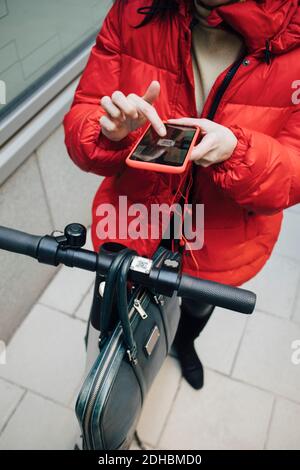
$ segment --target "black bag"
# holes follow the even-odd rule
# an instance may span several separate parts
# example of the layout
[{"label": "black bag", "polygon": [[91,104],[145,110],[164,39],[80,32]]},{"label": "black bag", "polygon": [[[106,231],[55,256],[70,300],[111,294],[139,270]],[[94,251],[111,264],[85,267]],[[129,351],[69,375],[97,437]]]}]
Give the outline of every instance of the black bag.
[{"label": "black bag", "polygon": [[[133,438],[146,394],[169,352],[177,329],[180,316],[180,310],[178,300],[175,294],[171,297],[158,295],[143,287],[136,287],[128,300],[127,274],[134,256],[135,252],[127,249],[117,254],[111,265],[106,281],[101,311],[102,319],[101,323],[104,332],[112,311],[114,294],[117,295],[118,316],[119,320],[109,335],[101,342],[99,355],[84,382],[76,402],[76,413],[82,432],[84,449],[93,450],[103,450],[128,449]],[[159,247],[153,258],[153,264],[157,265],[163,262],[167,257],[180,263],[180,255]]]}]

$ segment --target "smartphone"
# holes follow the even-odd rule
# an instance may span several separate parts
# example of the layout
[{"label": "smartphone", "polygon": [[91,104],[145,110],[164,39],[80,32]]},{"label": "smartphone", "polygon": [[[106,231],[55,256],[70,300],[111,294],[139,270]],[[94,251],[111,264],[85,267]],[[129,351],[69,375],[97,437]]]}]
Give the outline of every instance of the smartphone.
[{"label": "smartphone", "polygon": [[131,167],[167,173],[183,173],[186,169],[189,162],[192,150],[198,139],[200,131],[200,127],[196,126],[190,126],[176,125],[164,122],[167,132],[165,137],[159,136],[150,123],[143,134],[137,142],[126,160],[127,165]]}]

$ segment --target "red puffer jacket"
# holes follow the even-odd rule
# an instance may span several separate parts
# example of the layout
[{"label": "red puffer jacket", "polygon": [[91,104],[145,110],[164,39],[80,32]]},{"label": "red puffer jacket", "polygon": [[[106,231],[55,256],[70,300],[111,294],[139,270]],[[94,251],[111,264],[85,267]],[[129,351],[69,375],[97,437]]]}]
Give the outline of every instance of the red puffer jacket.
[{"label": "red puffer jacket", "polygon": [[[266,262],[278,237],[283,209],[300,202],[300,110],[299,106],[300,54],[300,14],[297,0],[267,0],[257,3],[251,0],[240,3],[234,3],[214,9],[209,20],[214,27],[224,21],[244,37],[247,48],[247,56],[219,76],[212,89],[201,115],[230,128],[238,138],[238,145],[230,160],[207,168],[197,167],[193,195],[194,201],[205,204],[205,243],[202,249],[194,252],[199,269],[195,269],[193,258],[187,249],[184,253],[183,270],[189,274],[230,284],[239,285],[254,276]],[[97,224],[104,218],[97,210],[99,203],[111,203],[118,209],[118,195],[126,195],[129,203],[144,203],[150,211],[150,204],[174,203],[179,199],[178,186],[192,174],[189,167],[188,175],[178,176],[131,169],[123,163],[141,129],[137,130],[118,143],[110,141],[100,133],[99,119],[104,112],[99,103],[100,98],[116,90],[143,95],[152,80],[159,80],[162,94],[154,105],[162,119],[197,116],[191,55],[190,2],[181,0],[178,14],[171,23],[155,21],[139,29],[130,27],[139,23],[143,17],[137,13],[137,8],[146,4],[141,0],[130,0],[121,15],[116,2],[105,20],[77,89],[72,106],[64,120],[67,149],[72,159],[82,170],[105,176],[94,199],[92,234],[95,251],[104,241],[97,238]],[[116,236],[115,240],[134,248],[142,255],[151,256],[158,245],[158,240],[119,240]]]}]

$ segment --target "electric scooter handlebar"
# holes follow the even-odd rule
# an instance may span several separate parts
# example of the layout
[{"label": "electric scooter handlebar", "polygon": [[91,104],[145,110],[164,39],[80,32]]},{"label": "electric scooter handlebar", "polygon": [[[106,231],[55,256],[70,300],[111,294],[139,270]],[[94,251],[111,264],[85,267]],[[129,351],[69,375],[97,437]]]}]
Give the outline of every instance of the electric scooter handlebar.
[{"label": "electric scooter handlebar", "polygon": [[37,258],[38,248],[40,241],[43,238],[40,236],[33,235],[6,227],[0,226],[0,249]]},{"label": "electric scooter handlebar", "polygon": [[[86,238],[86,228],[80,224],[69,224],[65,229],[64,234],[54,235],[37,236],[6,227],[0,226],[0,249],[29,256],[36,259],[41,263],[55,266],[62,264],[68,266],[101,273],[105,278],[111,262],[113,253],[108,250],[104,250],[99,253],[83,249]],[[182,274],[175,270],[169,269],[163,266],[157,269],[152,266],[152,261],[137,256],[136,258],[142,260],[142,264],[148,264],[148,268],[142,270],[132,266],[129,272],[129,279],[133,282],[152,288],[159,294],[171,295],[176,291],[178,296],[205,302],[242,313],[251,314],[255,308],[256,300],[256,295],[250,291]],[[117,244],[107,244],[115,247]]]}]

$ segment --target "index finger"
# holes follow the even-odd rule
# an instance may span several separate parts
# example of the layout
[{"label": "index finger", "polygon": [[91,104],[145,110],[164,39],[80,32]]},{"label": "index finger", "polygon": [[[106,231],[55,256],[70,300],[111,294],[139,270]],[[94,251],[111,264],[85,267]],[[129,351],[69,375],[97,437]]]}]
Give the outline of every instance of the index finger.
[{"label": "index finger", "polygon": [[163,122],[159,116],[155,108],[147,102],[142,98],[137,95],[133,94],[131,94],[127,96],[130,99],[134,102],[139,112],[143,114],[150,122],[155,130],[159,135],[163,137],[167,134],[166,128]]}]

